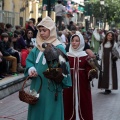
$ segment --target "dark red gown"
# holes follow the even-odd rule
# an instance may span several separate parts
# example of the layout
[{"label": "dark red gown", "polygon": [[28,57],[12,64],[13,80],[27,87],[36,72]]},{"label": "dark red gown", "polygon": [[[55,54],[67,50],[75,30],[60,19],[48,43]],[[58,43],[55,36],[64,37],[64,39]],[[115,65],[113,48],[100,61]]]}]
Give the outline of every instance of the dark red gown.
[{"label": "dark red gown", "polygon": [[64,116],[65,120],[93,120],[92,104],[91,91],[90,84],[90,80],[88,78],[88,73],[91,68],[86,59],[87,59],[88,56],[80,57],[72,57],[68,56],[70,64],[71,73],[72,79],[72,87],[67,89],[64,89],[63,95],[64,103]]}]

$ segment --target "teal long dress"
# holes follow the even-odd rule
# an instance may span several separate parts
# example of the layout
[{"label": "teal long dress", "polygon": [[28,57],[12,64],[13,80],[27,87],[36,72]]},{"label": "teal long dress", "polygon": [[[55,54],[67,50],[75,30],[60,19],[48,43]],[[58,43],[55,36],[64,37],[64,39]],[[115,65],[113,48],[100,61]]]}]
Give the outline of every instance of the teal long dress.
[{"label": "teal long dress", "polygon": [[[44,71],[48,68],[47,64],[43,64],[43,59],[44,55],[42,54],[38,63],[36,63],[36,59],[40,51],[38,48],[33,48],[29,55],[28,56],[26,62],[26,67],[25,74],[27,77],[28,73],[28,69],[31,67],[35,67],[38,73],[42,78],[42,88],[40,93],[39,100],[35,105],[29,105],[28,112],[28,120],[64,120],[64,116],[63,99],[63,88],[69,87],[72,86],[70,73],[66,78],[65,76],[61,84],[56,86],[56,84],[51,82],[51,81],[44,77],[43,72]],[[35,77],[37,78],[33,78],[32,80],[30,89],[35,89],[37,91],[39,89],[40,85],[40,81],[39,77]],[[58,94],[57,101],[55,101],[55,97],[56,87],[58,88]],[[65,51],[62,45],[55,46],[60,49],[64,52],[66,52]],[[70,71],[69,64],[70,63],[67,63],[68,67],[69,72]]]}]

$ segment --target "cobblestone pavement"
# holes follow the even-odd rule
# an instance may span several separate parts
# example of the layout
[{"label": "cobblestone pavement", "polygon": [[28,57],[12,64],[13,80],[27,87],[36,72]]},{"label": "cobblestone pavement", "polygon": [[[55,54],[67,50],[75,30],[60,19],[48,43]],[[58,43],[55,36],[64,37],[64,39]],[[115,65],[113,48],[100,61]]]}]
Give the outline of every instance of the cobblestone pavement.
[{"label": "cobblestone pavement", "polygon": [[[118,80],[119,86],[118,90],[114,91],[112,91],[112,93],[108,95],[104,95],[103,92],[104,90],[97,89],[97,86],[98,80],[94,80],[94,87],[91,88],[92,90],[93,109],[94,120],[120,120],[120,61],[119,59],[117,63],[118,69],[118,76],[119,82]],[[1,100],[0,101],[0,117],[3,116],[10,116],[9,118],[14,118],[10,120],[27,120],[27,108],[28,108],[27,104],[20,101],[19,102],[18,96],[18,92],[15,93]],[[6,119],[0,118],[0,120],[8,120]],[[12,114],[14,116],[11,116]]]}]

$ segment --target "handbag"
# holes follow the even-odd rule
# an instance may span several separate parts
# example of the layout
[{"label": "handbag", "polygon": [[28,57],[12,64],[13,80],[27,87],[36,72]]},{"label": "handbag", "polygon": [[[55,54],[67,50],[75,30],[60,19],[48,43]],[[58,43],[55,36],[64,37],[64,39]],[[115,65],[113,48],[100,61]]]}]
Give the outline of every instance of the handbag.
[{"label": "handbag", "polygon": [[22,89],[19,91],[19,99],[24,102],[30,104],[36,104],[39,99],[39,95],[40,91],[42,87],[42,79],[40,75],[38,75],[41,81],[40,87],[38,91],[37,90],[37,94],[38,96],[36,96],[32,94],[25,92],[24,89],[25,85],[28,79],[29,80],[31,77],[29,76],[27,77],[23,83]]}]

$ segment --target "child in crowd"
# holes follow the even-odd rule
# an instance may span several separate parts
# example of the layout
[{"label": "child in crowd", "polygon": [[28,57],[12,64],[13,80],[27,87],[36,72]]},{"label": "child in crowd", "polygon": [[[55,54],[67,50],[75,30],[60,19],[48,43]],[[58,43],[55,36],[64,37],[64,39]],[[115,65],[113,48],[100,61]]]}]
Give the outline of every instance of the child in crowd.
[{"label": "child in crowd", "polygon": [[35,46],[31,45],[27,45],[27,48],[22,50],[21,53],[21,65],[24,67],[26,67],[26,59],[28,55],[33,48]]},{"label": "child in crowd", "polygon": [[12,66],[10,70],[11,74],[16,74],[17,70],[17,58],[13,56],[7,51],[9,47],[8,37],[9,37],[7,33],[2,33],[1,35],[0,48],[1,53],[2,51],[3,57],[3,58],[7,59],[6,60],[11,62],[12,64]]}]

